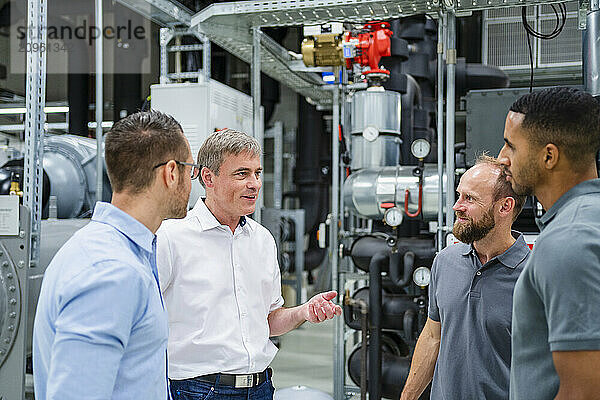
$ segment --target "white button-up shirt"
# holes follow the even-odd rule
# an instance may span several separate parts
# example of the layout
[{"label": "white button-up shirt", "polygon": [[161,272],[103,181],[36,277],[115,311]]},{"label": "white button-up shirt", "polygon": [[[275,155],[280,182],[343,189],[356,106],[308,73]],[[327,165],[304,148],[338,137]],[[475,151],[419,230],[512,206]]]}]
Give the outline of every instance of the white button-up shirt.
[{"label": "white button-up shirt", "polygon": [[164,221],[157,234],[158,240],[157,254],[160,283],[169,318],[169,378],[179,380],[215,373],[252,373],[262,371],[267,368],[275,356],[277,349],[269,339],[269,327],[267,318],[270,312],[282,306],[284,301],[281,295],[281,281],[275,241],[268,230],[249,218],[245,218],[245,223],[238,225],[233,234],[228,226],[220,224],[200,198],[185,219]]}]

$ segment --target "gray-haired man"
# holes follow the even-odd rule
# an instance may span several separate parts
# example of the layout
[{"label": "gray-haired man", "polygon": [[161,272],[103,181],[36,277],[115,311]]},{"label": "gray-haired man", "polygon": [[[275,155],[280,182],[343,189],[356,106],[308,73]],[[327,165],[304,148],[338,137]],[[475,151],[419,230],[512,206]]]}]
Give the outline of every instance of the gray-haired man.
[{"label": "gray-haired man", "polygon": [[158,263],[161,286],[169,315],[170,330],[169,345],[169,374],[171,381],[171,392],[174,400],[219,399],[272,399],[274,391],[268,366],[278,351],[268,338],[288,332],[306,321],[317,323],[341,314],[341,308],[330,301],[338,294],[334,292],[318,294],[306,303],[294,308],[282,308],[283,302],[275,241],[268,230],[246,216],[254,212],[256,201],[262,184],[260,178],[262,170],[260,159],[261,150],[257,140],[243,133],[227,129],[210,135],[199,151],[198,164],[202,165],[201,178],[206,191],[206,199],[199,199],[184,221],[165,221],[158,234]]}]

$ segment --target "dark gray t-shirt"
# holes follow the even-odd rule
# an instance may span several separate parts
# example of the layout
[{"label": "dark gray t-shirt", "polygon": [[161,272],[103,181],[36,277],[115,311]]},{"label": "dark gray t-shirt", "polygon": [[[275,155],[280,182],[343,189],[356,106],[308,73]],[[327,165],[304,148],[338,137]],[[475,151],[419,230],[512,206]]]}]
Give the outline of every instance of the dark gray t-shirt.
[{"label": "dark gray t-shirt", "polygon": [[432,384],[431,399],[436,400],[504,399],[508,398],[511,347],[510,338],[513,288],[530,252],[521,234],[513,231],[516,242],[507,250],[482,266],[472,246],[460,243],[446,247],[434,260],[429,291],[429,318],[441,322],[441,343]]},{"label": "dark gray t-shirt", "polygon": [[574,187],[562,196],[538,222],[541,232],[535,244],[533,251],[515,288],[514,301],[510,398],[516,400],[553,399],[559,390],[559,378],[554,367],[552,351],[600,350],[600,179],[594,179],[582,183]]}]

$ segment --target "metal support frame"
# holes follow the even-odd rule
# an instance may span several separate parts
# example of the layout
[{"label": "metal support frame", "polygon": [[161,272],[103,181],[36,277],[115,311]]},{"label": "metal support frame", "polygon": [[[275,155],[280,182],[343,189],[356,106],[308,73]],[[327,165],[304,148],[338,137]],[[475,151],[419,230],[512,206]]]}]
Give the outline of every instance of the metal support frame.
[{"label": "metal support frame", "polygon": [[[211,79],[211,47],[209,38],[197,29],[185,28],[186,29],[176,28],[161,28],[159,35],[160,57],[160,84],[166,84],[177,79],[195,79],[207,82]],[[202,49],[202,69],[199,71],[177,71],[174,73],[169,73],[169,52],[198,51]],[[179,38],[187,35],[194,36],[203,44],[185,45],[177,45],[169,46],[169,43],[175,38]]]},{"label": "metal support frame", "polygon": [[443,111],[444,103],[444,62],[443,58],[444,54],[444,47],[445,21],[444,14],[440,11],[438,14],[438,30],[437,59],[437,150],[438,161],[437,165],[438,177],[438,209],[437,248],[438,252],[442,250],[443,246],[444,230],[444,212],[443,189],[444,178],[443,177],[444,153],[443,142],[444,144],[444,115]]},{"label": "metal support frame", "polygon": [[115,0],[119,3],[125,6],[162,26],[175,26],[180,25],[189,26],[192,18],[192,12],[181,4],[181,2],[168,0]]},{"label": "metal support frame", "polygon": [[[96,85],[96,105],[95,109],[96,125],[95,131],[97,148],[96,159],[96,198],[97,202],[102,201],[103,181],[104,152],[103,149],[103,131],[102,127],[103,115],[103,35],[99,35],[95,42],[95,71],[96,77],[95,81]],[[103,25],[103,0],[95,0],[95,24],[102,29]]]},{"label": "metal support frame", "polygon": [[[254,27],[252,30],[253,45],[252,52],[251,75],[251,86],[253,109],[253,135],[257,140],[262,148],[264,145],[264,133],[262,127],[263,126],[261,108],[261,57],[260,28]],[[264,203],[264,197],[263,192],[260,192],[257,200],[256,209],[254,214],[255,220],[260,223],[261,219],[261,209]],[[264,158],[261,151],[260,161],[262,166],[264,163]]]},{"label": "metal support frame", "polygon": [[[276,121],[274,125],[270,130],[270,135],[273,139],[273,157],[274,161],[273,176],[273,207],[276,209],[281,209],[283,201],[283,123],[280,121]],[[265,136],[266,138],[266,131]]]},{"label": "metal support frame", "polygon": [[[336,82],[333,92],[332,145],[332,164],[331,168],[332,176],[331,216],[330,221],[330,237],[329,256],[331,264],[332,284],[332,289],[340,293],[338,242],[339,240],[338,236],[339,230],[338,226],[339,216],[339,201],[336,194],[340,192],[340,179],[339,144],[338,131],[340,123],[340,108],[339,110],[341,84],[339,84],[341,76],[341,70],[338,66],[336,69]],[[345,371],[344,364],[344,358],[345,354],[337,351],[334,354],[334,399],[341,399],[343,395],[343,384]],[[334,337],[334,348],[339,350],[343,331],[343,324],[344,322],[342,318],[336,318]]]},{"label": "metal support frame", "polygon": [[296,305],[302,304],[302,289],[304,265],[304,241],[305,219],[305,209],[282,210],[282,209],[277,211],[280,213],[281,217],[290,219],[294,221],[295,236],[294,255],[295,275],[295,279],[291,280],[287,279],[282,279],[282,283],[292,285],[295,287],[296,295]]},{"label": "metal support frame", "polygon": [[[45,126],[45,114],[44,110],[46,86],[46,51],[32,52],[27,53],[26,111],[25,120],[25,150],[24,173],[24,199],[23,203],[31,213],[31,249],[30,264],[33,268],[39,264],[39,241],[40,235],[42,179],[43,173],[42,163],[43,157],[43,137]],[[46,32],[47,20],[47,9],[46,0],[28,0],[28,30],[27,43],[33,48],[46,48],[46,35],[39,32]]]},{"label": "metal support frame", "polygon": [[446,215],[446,224],[449,230],[454,225],[454,219],[453,207],[455,200],[454,186],[455,180],[455,158],[454,153],[455,131],[455,84],[456,62],[456,15],[454,9],[449,9],[446,13],[447,24],[446,33],[447,37],[446,60],[447,77],[446,104],[446,172],[447,176]]},{"label": "metal support frame", "polygon": [[31,393],[33,388],[25,378],[26,355],[28,344],[31,340],[28,333],[30,328],[28,324],[29,284],[34,277],[30,274],[27,262],[29,257],[30,233],[30,214],[26,207],[20,206],[18,210],[19,214],[19,236],[0,236],[0,289],[8,294],[6,314],[6,319],[0,323],[0,399],[25,400],[25,393]]}]

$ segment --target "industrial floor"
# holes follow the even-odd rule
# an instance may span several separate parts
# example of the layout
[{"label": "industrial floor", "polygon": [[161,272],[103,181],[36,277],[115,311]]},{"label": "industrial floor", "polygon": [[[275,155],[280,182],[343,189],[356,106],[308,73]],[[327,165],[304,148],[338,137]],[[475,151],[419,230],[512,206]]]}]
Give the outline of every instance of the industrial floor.
[{"label": "industrial floor", "polygon": [[332,319],[319,324],[306,323],[299,328],[286,334],[281,337],[280,349],[271,365],[274,371],[273,380],[275,388],[280,389],[297,385],[301,385],[320,390],[332,395],[333,391],[333,346],[334,324]]}]

